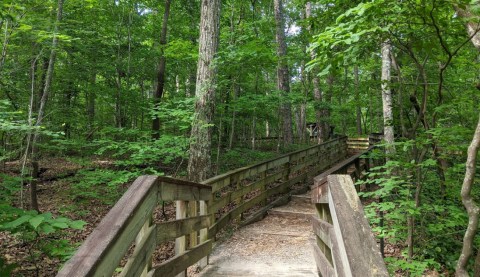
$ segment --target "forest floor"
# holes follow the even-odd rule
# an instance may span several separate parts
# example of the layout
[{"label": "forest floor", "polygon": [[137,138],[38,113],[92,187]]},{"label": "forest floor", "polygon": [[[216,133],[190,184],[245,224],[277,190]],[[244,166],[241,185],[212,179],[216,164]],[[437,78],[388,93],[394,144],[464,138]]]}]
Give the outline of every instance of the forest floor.
[{"label": "forest floor", "polygon": [[[55,276],[63,262],[58,258],[49,257],[44,251],[45,243],[66,240],[75,246],[80,245],[93,230],[113,206],[98,199],[79,199],[70,194],[72,190],[72,178],[83,166],[62,158],[49,158],[41,161],[41,174],[38,184],[38,199],[40,212],[51,212],[54,217],[62,216],[75,220],[82,220],[87,223],[82,230],[66,229],[51,235],[41,235],[37,238],[24,237],[6,232],[0,232],[0,255],[9,264],[14,264],[18,267],[13,271],[13,276]],[[155,256],[154,264],[159,264],[173,255],[173,242],[159,247]],[[155,220],[159,222],[174,219],[175,215],[173,204],[165,205],[165,214],[160,207],[154,213]],[[14,176],[19,175],[20,164],[16,162],[6,163],[4,173]],[[91,170],[98,170],[111,167],[113,163],[107,160],[99,160],[92,163],[96,166]],[[126,183],[118,187],[120,194],[127,190],[130,183]]]}]

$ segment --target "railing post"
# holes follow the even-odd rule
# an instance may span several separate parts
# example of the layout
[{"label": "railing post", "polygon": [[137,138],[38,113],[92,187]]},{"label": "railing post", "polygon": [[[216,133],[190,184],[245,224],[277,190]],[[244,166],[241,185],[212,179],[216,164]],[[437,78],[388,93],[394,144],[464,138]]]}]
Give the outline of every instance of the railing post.
[{"label": "railing post", "polygon": [[290,170],[290,156],[288,156],[288,162],[283,165],[283,171],[285,171],[282,181],[285,182],[287,182],[289,180]]},{"label": "railing post", "polygon": [[[199,201],[200,209],[200,216],[207,215],[208,213],[208,206],[207,201]],[[208,240],[208,228],[206,228],[200,230],[200,244],[203,243]],[[198,262],[199,269],[201,270],[207,266],[208,264],[208,256],[207,256],[203,258]],[[213,222],[209,223],[212,224],[212,223]]]},{"label": "railing post", "polygon": [[[266,191],[266,189],[267,185],[265,180],[267,176],[267,170],[268,170],[266,167],[265,171],[263,171],[260,175],[260,177],[263,183],[260,190],[262,194]],[[262,206],[266,206],[267,204],[267,199],[265,198],[262,202]]]},{"label": "railing post", "polygon": [[353,181],[358,181],[356,180],[360,179],[361,173],[360,163],[360,160],[359,158],[355,160],[355,180]]},{"label": "railing post", "polygon": [[[188,204],[188,217],[196,217],[198,213],[197,201],[189,201]],[[189,249],[195,247],[197,244],[198,246],[198,234],[195,230],[194,232],[190,233],[189,238]]]},{"label": "railing post", "polygon": [[[145,236],[152,225],[152,214],[145,223],[144,225],[138,234],[135,240],[136,247],[138,247],[144,239],[148,239]],[[143,277],[147,276],[148,272],[152,267],[152,258],[150,257],[145,265],[145,266],[140,276]]]},{"label": "railing post", "polygon": [[[186,218],[187,206],[187,202],[185,201],[176,201],[176,218],[177,220]],[[185,252],[186,248],[186,240],[185,236],[183,236],[175,239],[175,255],[179,255]],[[183,273],[179,273],[176,277],[185,277],[185,272],[181,272]]]}]

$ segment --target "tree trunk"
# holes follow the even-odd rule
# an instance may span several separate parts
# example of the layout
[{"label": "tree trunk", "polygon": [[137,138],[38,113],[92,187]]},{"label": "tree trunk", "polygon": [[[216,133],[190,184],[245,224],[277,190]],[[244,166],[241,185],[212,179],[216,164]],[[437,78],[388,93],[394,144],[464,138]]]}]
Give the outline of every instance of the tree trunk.
[{"label": "tree trunk", "polygon": [[[53,77],[54,67],[56,56],[56,50],[58,43],[58,39],[57,35],[58,31],[58,26],[62,19],[63,11],[63,0],[58,0],[56,21],[54,25],[52,44],[48,67],[45,82],[37,116],[37,120],[35,126],[39,128],[43,122],[45,110],[45,106],[50,93],[50,89]],[[39,167],[38,166],[38,162],[37,143],[40,134],[37,129],[31,137],[31,143],[28,144],[31,145],[31,162],[33,167],[32,172],[32,178],[33,180],[31,184],[31,208],[38,210],[38,205],[36,189],[36,173],[35,166]]]},{"label": "tree trunk", "polygon": [[[290,91],[288,63],[287,60],[287,48],[285,36],[285,31],[283,9],[283,0],[274,0],[274,4],[276,28],[277,56],[278,56],[277,77],[277,89],[282,92],[283,95],[286,99]],[[285,99],[280,108],[280,115],[282,118],[282,128],[283,144],[286,145],[293,143],[292,116],[290,100]]]},{"label": "tree trunk", "polygon": [[334,132],[334,126],[330,126],[330,114],[331,116],[330,108],[332,101],[333,92],[335,79],[333,73],[330,73],[327,78],[327,84],[328,88],[325,96],[324,103],[329,106],[324,107],[323,106],[321,110],[322,112],[322,119],[323,123],[320,128],[322,128],[321,135],[322,133],[321,141],[325,141],[329,139],[333,136]]},{"label": "tree trunk", "polygon": [[[320,81],[317,70],[315,68],[312,70],[313,78],[313,90],[315,115],[316,115],[317,142],[320,143],[325,136],[323,133],[323,128],[320,127],[323,126],[322,113],[321,105],[322,103],[322,92],[320,88]],[[311,18],[311,2],[306,2],[306,19]],[[311,59],[315,59],[316,55],[313,49],[310,53]],[[310,25],[308,28],[311,35],[312,35],[312,31]]]},{"label": "tree trunk", "polygon": [[216,71],[213,64],[212,64],[218,49],[220,29],[219,31],[221,0],[202,0],[201,9],[200,35],[199,42],[199,56],[197,68],[197,77],[195,94],[197,99],[196,101],[194,118],[191,135],[189,162],[188,165],[188,179],[192,181],[198,182],[207,178],[210,172],[211,160],[210,154],[211,150],[212,122],[215,100],[215,83]]},{"label": "tree trunk", "polygon": [[92,74],[92,78],[89,91],[87,91],[87,118],[88,126],[87,128],[88,132],[86,138],[89,141],[93,139],[93,137],[95,130],[95,100],[96,98],[95,93],[91,87],[96,83],[96,73]]},{"label": "tree trunk", "polygon": [[[471,192],[474,181],[476,166],[476,159],[480,145],[480,117],[479,119],[474,136],[468,150],[468,155],[466,165],[466,172],[461,191],[462,202],[466,208],[469,218],[467,229],[464,236],[462,251],[456,266],[456,276],[469,276],[467,269],[467,265],[470,258],[473,254],[473,248],[475,236],[477,232],[479,222],[480,208],[472,196]],[[470,37],[473,44],[476,48],[480,50],[480,24],[473,20],[466,23],[467,32]],[[457,6],[454,7],[459,15],[467,19],[475,19],[469,9],[462,9]],[[480,249],[478,251],[474,269],[474,277],[480,276]]]},{"label": "tree trunk", "polygon": [[387,144],[386,151],[386,155],[391,154],[395,152],[394,141],[394,133],[392,99],[392,93],[390,88],[391,74],[391,62],[390,58],[391,52],[391,45],[389,41],[385,41],[382,45],[382,69],[381,82],[382,94],[383,112],[384,138]]},{"label": "tree trunk", "polygon": [[[165,81],[166,59],[164,55],[164,48],[167,42],[167,26],[170,9],[171,0],[165,0],[165,9],[163,17],[161,33],[160,40],[160,59],[158,67],[157,78],[157,84],[156,89],[154,95],[154,108],[157,110],[159,106],[163,93]],[[160,120],[156,115],[152,122],[152,139],[159,139],[160,135]]]},{"label": "tree trunk", "polygon": [[360,97],[359,84],[359,72],[358,65],[354,65],[354,74],[355,90],[356,110],[356,123],[357,135],[359,135],[359,136],[363,134],[362,129],[362,125],[361,118],[362,120],[361,111]]},{"label": "tree trunk", "polygon": [[466,165],[466,171],[461,191],[462,202],[467,211],[469,219],[466,232],[465,232],[461,254],[457,263],[456,270],[456,276],[465,277],[469,276],[467,269],[468,263],[473,254],[473,249],[474,241],[478,228],[479,222],[480,208],[471,194],[472,188],[474,182],[476,167],[476,160],[479,148],[480,148],[480,116],[475,133],[471,143],[468,149],[468,155]]}]

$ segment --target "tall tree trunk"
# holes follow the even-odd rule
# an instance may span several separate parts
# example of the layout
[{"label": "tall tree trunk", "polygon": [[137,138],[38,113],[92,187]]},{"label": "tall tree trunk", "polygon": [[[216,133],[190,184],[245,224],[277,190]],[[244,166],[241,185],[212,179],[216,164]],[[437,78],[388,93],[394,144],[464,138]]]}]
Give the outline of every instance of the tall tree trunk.
[{"label": "tall tree trunk", "polygon": [[[160,40],[160,52],[161,50],[160,58],[157,75],[157,84],[156,89],[154,95],[154,105],[155,109],[158,109],[163,94],[165,81],[166,59],[164,55],[164,48],[167,42],[167,26],[170,9],[171,0],[165,0],[165,8],[163,17],[161,33]],[[156,115],[152,122],[152,139],[159,139],[160,135],[160,120]]]},{"label": "tall tree trunk", "polygon": [[[39,127],[43,122],[45,110],[45,106],[50,93],[50,91],[53,75],[56,56],[56,50],[58,43],[58,26],[62,19],[63,11],[63,0],[58,0],[57,9],[57,14],[56,21],[54,25],[52,44],[48,67],[46,75],[45,83],[42,96],[40,100],[40,105],[38,111],[37,120],[35,126]],[[34,131],[34,133],[31,137],[31,144],[32,177],[31,188],[30,186],[31,194],[31,209],[39,210],[37,198],[37,189],[36,178],[39,176],[36,176],[38,171],[38,163],[37,142],[40,135],[39,131]]]},{"label": "tall tree trunk", "polygon": [[[274,4],[276,27],[277,57],[278,55],[277,78],[277,89],[282,92],[284,97],[287,98],[290,91],[288,63],[287,60],[287,48],[285,36],[285,31],[283,9],[283,0],[274,0]],[[283,144],[286,145],[293,143],[292,116],[290,100],[284,99],[280,109],[280,115],[282,118],[282,128]]]},{"label": "tall tree trunk", "polygon": [[361,118],[362,120],[361,111],[360,97],[359,84],[359,72],[358,65],[354,65],[354,74],[355,90],[356,110],[356,123],[357,135],[361,135],[363,134],[362,129],[362,125]]},{"label": "tall tree trunk", "polygon": [[[228,148],[229,150],[233,148],[236,128],[236,108],[234,105],[232,109],[232,114],[229,139],[229,143]],[[230,102],[235,102],[238,97],[240,93],[240,87],[236,84],[235,79],[232,83],[233,88],[233,100]]]},{"label": "tall tree trunk", "polygon": [[212,122],[214,109],[215,93],[215,85],[216,69],[214,68],[213,61],[218,50],[221,0],[202,0],[201,9],[200,35],[199,42],[199,56],[197,68],[197,77],[195,94],[197,99],[196,101],[194,118],[191,135],[189,162],[187,170],[189,180],[198,182],[207,178],[210,171],[211,161],[210,154],[211,150]]},{"label": "tall tree trunk", "polygon": [[[480,145],[480,117],[479,119],[474,136],[468,150],[468,156],[466,164],[466,171],[461,192],[462,201],[467,211],[469,218],[467,229],[464,236],[462,251],[456,266],[456,276],[469,276],[467,269],[468,262],[473,255],[474,238],[478,230],[480,210],[479,204],[475,202],[471,194],[471,190],[474,182],[476,167],[476,159]],[[469,20],[466,24],[466,29],[468,34],[471,38],[471,41],[475,47],[480,50],[480,24],[477,23],[478,17],[473,15],[468,5],[465,10],[455,5],[456,12],[462,17]],[[475,259],[474,276],[480,276],[480,250],[478,250],[477,258]]]},{"label": "tall tree trunk", "polygon": [[[323,126],[322,113],[321,107],[322,101],[322,92],[320,86],[320,80],[317,73],[318,73],[316,69],[312,69],[313,79],[313,94],[315,102],[314,106],[315,110],[316,119],[317,139],[318,143],[321,143],[323,138],[325,137],[324,130],[321,126]],[[306,17],[307,19],[311,18],[311,2],[306,2]],[[311,60],[315,59],[316,55],[315,51],[313,49],[310,53]],[[307,27],[311,35],[312,35],[311,25]]]},{"label": "tall tree trunk", "polygon": [[395,152],[394,141],[394,137],[392,97],[392,92],[390,88],[391,74],[391,62],[390,58],[391,54],[391,45],[389,41],[385,41],[382,45],[382,67],[381,84],[382,92],[383,114],[384,138],[387,144],[386,151],[387,155]]},{"label": "tall tree trunk", "polygon": [[332,99],[335,79],[333,73],[330,73],[327,78],[327,85],[328,89],[327,89],[325,97],[324,102],[326,106],[322,107],[321,112],[322,110],[322,119],[323,123],[321,126],[322,130],[321,133],[323,137],[320,140],[325,141],[333,137],[334,132],[334,128],[335,127],[330,124],[331,122],[330,118],[331,114],[330,108],[332,103]]},{"label": "tall tree trunk", "polygon": [[466,277],[469,276],[467,269],[468,263],[473,254],[473,249],[474,241],[478,228],[479,222],[480,208],[471,193],[474,182],[477,163],[476,162],[477,155],[480,147],[480,116],[479,118],[474,136],[468,149],[468,156],[466,164],[466,171],[461,191],[462,202],[467,211],[469,219],[466,231],[464,237],[462,251],[456,266],[456,276]]}]

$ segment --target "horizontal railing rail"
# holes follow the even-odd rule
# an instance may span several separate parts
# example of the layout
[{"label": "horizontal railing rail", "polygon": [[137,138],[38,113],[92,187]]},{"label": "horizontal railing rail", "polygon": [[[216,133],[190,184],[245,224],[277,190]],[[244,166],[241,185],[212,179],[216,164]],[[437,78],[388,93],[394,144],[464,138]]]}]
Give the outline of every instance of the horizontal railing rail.
[{"label": "horizontal railing rail", "polygon": [[[121,270],[120,276],[174,276],[200,260],[210,253],[212,246],[211,240],[207,240],[207,230],[212,222],[212,216],[206,213],[206,203],[212,198],[211,187],[204,185],[165,177],[149,176],[142,176],[137,178],[127,191],[103,219],[77,251],[73,257],[66,263],[57,276],[73,277],[88,276],[112,276],[123,259],[127,259],[125,266]],[[180,240],[176,245],[176,255],[153,269],[151,256],[159,244],[175,239]],[[153,223],[153,213],[158,204],[163,201],[176,201],[177,214],[177,220],[159,223]],[[200,202],[200,214],[187,218],[183,215],[179,218],[178,214],[184,212],[187,200],[190,204]],[[200,244],[192,246],[187,252],[185,248],[184,236],[196,231],[200,231]],[[126,258],[127,251],[134,244],[133,254]]]},{"label": "horizontal railing rail", "polygon": [[[292,194],[304,192],[308,190],[307,180],[312,180],[314,176],[345,158],[347,154],[346,137],[342,137],[330,141],[253,165],[230,171],[207,180],[201,183],[210,185],[214,194],[209,209],[210,213],[216,214],[216,219],[209,232],[209,237],[214,238],[219,231],[232,221],[238,219],[242,225],[261,219],[269,209],[287,202]],[[253,208],[257,208],[246,217],[244,213]]]},{"label": "horizontal railing rail", "polygon": [[364,151],[368,149],[370,145],[370,141],[368,137],[364,138],[362,137],[352,138],[354,137],[349,137],[347,140],[347,144],[349,152],[350,151]]},{"label": "horizontal railing rail", "polygon": [[[388,276],[385,264],[381,255],[373,234],[363,211],[363,207],[357,194],[352,178],[357,179],[361,177],[363,169],[368,169],[369,162],[361,153],[345,160],[314,178],[314,185],[311,192],[312,202],[316,207],[317,215],[312,218],[313,229],[316,236],[316,242],[314,246],[314,255],[317,267],[322,276]],[[334,174],[348,174],[346,175],[332,175]]]}]

